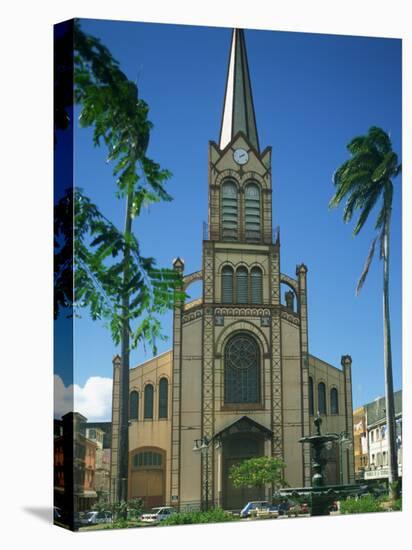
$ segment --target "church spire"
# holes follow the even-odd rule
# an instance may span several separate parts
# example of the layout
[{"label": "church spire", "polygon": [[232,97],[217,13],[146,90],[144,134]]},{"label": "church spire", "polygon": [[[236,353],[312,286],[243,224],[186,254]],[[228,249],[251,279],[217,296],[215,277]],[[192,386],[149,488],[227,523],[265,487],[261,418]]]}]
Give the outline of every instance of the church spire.
[{"label": "church spire", "polygon": [[253,102],[244,35],[243,29],[234,29],[232,33],[232,38],[227,79],[223,113],[220,137],[220,149],[225,148],[235,135],[240,131],[244,133],[253,147],[259,152],[259,144]]}]

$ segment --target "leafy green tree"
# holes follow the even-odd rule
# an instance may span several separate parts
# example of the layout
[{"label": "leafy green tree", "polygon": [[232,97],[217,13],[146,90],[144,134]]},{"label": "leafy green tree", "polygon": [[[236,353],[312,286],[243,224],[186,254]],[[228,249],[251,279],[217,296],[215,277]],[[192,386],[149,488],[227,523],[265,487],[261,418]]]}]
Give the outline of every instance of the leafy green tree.
[{"label": "leafy green tree", "polygon": [[[389,450],[389,481],[392,487],[397,487],[398,473],[396,449],[395,415],[394,406],[390,323],[389,294],[390,231],[392,208],[392,201],[394,188],[393,179],[401,173],[401,165],[398,161],[398,155],[393,151],[391,140],[387,133],[377,127],[371,127],[366,135],[354,138],[347,146],[351,157],[339,167],[334,176],[335,193],[328,205],[332,208],[336,207],[346,198],[343,214],[343,219],[346,223],[351,221],[355,211],[359,212],[359,217],[352,233],[356,236],[360,232],[375,206],[379,205],[379,209],[375,227],[377,234],[373,240],[361,275],[356,288],[356,294],[360,291],[365,281],[374,255],[376,243],[379,238],[380,250],[380,257],[383,261],[383,311],[384,333],[384,361],[387,431]],[[392,488],[392,497],[396,497],[397,490]]]},{"label": "leafy green tree", "polygon": [[[164,188],[171,174],[146,155],[152,125],[148,118],[148,105],[138,97],[138,87],[126,77],[108,49],[96,38],[84,33],[76,20],[74,26],[74,97],[80,108],[79,122],[81,127],[93,127],[93,145],[105,144],[107,151],[107,161],[114,163],[113,174],[116,179],[116,196],[125,201],[125,226],[121,231],[101,213],[96,205],[77,188],[72,192],[70,188],[55,207],[55,317],[63,308],[73,306],[75,313],[81,308],[88,308],[93,320],[101,319],[109,326],[114,343],[121,346],[119,468],[117,474],[117,501],[127,502],[129,382],[130,350],[147,341],[156,353],[156,341],[163,337],[158,315],[171,308],[180,295],[181,281],[179,274],[170,269],[156,269],[154,259],[141,256],[138,241],[132,231],[133,220],[140,214],[143,207],[153,202],[170,201],[171,197]],[[69,128],[71,108],[66,97],[57,97],[55,118],[57,129]],[[67,66],[62,65],[63,77],[56,81],[67,82]],[[71,225],[74,212],[74,235]]]},{"label": "leafy green tree", "polygon": [[264,456],[262,457],[248,459],[234,465],[230,468],[229,477],[232,481],[235,487],[249,486],[254,487],[263,487],[271,483],[275,489],[286,485],[283,479],[283,469],[287,466],[281,459],[274,457]]}]

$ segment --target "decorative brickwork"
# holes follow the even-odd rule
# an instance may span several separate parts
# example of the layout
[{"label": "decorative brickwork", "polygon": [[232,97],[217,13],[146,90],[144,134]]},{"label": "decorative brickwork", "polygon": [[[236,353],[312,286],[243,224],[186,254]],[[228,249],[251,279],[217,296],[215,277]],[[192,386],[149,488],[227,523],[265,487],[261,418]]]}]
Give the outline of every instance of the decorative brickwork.
[{"label": "decorative brickwork", "polygon": [[272,313],[272,400],[271,423],[271,429],[273,433],[272,442],[272,456],[283,458],[282,408],[282,371],[281,348],[281,318],[279,309],[275,309]]}]

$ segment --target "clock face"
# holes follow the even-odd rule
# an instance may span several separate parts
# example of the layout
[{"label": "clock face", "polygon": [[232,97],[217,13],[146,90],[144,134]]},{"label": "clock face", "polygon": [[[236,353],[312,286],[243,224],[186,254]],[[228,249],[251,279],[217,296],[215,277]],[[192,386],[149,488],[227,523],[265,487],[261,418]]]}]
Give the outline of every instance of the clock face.
[{"label": "clock face", "polygon": [[233,155],[234,159],[237,164],[242,165],[246,164],[248,162],[249,156],[247,151],[241,148],[239,148],[234,151]]}]

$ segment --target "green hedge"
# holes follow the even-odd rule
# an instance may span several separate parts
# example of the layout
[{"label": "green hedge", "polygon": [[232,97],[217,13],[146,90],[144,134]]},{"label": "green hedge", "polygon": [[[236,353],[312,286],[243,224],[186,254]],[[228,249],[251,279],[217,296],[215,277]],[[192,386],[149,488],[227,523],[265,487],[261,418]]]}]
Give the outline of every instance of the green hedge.
[{"label": "green hedge", "polygon": [[219,508],[215,508],[209,511],[179,512],[173,514],[168,518],[161,522],[160,525],[179,525],[188,524],[211,523],[232,521],[235,519],[233,515]]},{"label": "green hedge", "polygon": [[383,511],[382,504],[374,497],[370,495],[358,499],[350,498],[346,500],[340,502],[340,513],[343,514],[368,513],[371,512],[379,512]]}]

